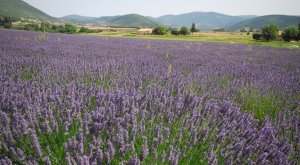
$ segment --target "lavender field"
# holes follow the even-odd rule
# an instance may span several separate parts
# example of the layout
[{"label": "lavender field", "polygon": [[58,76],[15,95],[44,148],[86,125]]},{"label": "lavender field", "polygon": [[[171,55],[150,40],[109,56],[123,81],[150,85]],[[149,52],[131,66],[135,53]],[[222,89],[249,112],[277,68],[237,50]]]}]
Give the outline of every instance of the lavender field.
[{"label": "lavender field", "polygon": [[172,41],[102,37],[92,37],[7,30],[0,29],[0,164],[63,164],[95,165],[102,164],[130,164],[134,165],[145,164],[260,164],[300,164],[300,49],[284,49],[247,45],[195,42]]}]

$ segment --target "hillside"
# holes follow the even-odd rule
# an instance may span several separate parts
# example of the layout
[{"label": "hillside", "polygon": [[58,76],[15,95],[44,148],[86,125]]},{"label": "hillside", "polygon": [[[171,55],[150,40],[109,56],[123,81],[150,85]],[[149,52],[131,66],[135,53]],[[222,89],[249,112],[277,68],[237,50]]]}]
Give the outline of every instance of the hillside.
[{"label": "hillside", "polygon": [[16,19],[20,19],[21,17],[25,18],[36,19],[47,21],[49,20],[53,20],[56,19],[43,12],[30,5],[25,2],[21,0],[0,0],[0,16],[6,17],[4,16],[10,17]]},{"label": "hillside", "polygon": [[59,18],[65,21],[68,21],[78,23],[87,23],[92,22],[96,19],[98,18],[96,17],[90,17],[78,15],[74,14],[75,15],[69,15]]},{"label": "hillside", "polygon": [[277,25],[280,28],[284,28],[290,26],[297,26],[297,25],[300,21],[300,16],[296,16],[278,15],[268,15],[266,16],[262,16],[249,19],[238,23],[232,26],[229,26],[228,29],[235,30],[237,30],[243,27],[250,27],[259,29],[266,25],[273,24]]},{"label": "hillside", "polygon": [[94,19],[94,22],[103,23],[105,23],[115,19],[121,16],[104,16]]},{"label": "hillside", "polygon": [[195,22],[197,28],[202,29],[211,29],[225,27],[232,25],[247,19],[255,17],[253,16],[231,16],[214,12],[190,12],[192,13],[188,13],[177,15],[165,15],[154,19],[158,22],[167,26],[175,27],[179,27],[186,26],[190,27],[193,22]]},{"label": "hillside", "polygon": [[107,22],[108,23],[112,25],[117,25],[121,26],[134,27],[140,26],[147,27],[156,27],[158,24],[155,22],[143,16],[136,14],[128,14],[126,15],[120,16]]}]

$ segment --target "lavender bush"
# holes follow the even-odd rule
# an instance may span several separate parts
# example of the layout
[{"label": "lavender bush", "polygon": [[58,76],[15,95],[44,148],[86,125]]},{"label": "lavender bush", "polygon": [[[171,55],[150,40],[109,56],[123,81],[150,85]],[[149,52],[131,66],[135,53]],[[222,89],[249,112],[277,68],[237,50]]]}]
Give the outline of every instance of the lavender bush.
[{"label": "lavender bush", "polygon": [[57,34],[47,34],[46,40],[40,41],[40,33],[8,30],[0,30],[0,129],[0,164],[150,164],[299,164],[300,160],[299,105],[300,95],[300,49],[283,49],[231,44],[192,42],[91,37]]}]

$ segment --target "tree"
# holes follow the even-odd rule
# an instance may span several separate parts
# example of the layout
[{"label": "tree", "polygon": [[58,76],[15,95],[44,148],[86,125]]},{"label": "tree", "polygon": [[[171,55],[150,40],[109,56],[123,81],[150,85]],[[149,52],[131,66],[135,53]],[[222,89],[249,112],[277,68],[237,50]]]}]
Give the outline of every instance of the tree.
[{"label": "tree", "polygon": [[1,26],[4,25],[4,18],[2,17],[0,17],[0,24]]},{"label": "tree", "polygon": [[66,25],[65,23],[65,31],[66,33],[70,33],[71,34],[76,33],[77,29],[77,26],[72,24],[67,23]]},{"label": "tree", "polygon": [[253,39],[257,41],[261,39],[262,38],[262,34],[258,33],[253,33],[252,36]]},{"label": "tree", "polygon": [[40,30],[43,31],[49,31],[51,28],[51,24],[48,22],[42,22],[41,25]]},{"label": "tree", "polygon": [[283,41],[290,42],[292,40],[297,40],[298,31],[296,27],[287,27],[284,31],[282,35],[282,38],[285,40]]},{"label": "tree", "polygon": [[271,39],[272,40],[276,39],[277,35],[278,37],[278,32],[279,30],[277,26],[273,24],[270,25],[268,25],[262,28],[262,32],[263,38],[267,40],[268,43]]},{"label": "tree", "polygon": [[300,32],[300,21],[298,24],[298,29]]},{"label": "tree", "polygon": [[58,25],[57,30],[59,33],[65,33],[66,32],[65,27],[64,25]]},{"label": "tree", "polygon": [[173,29],[171,29],[171,34],[175,35],[179,35],[179,29],[175,28]]},{"label": "tree", "polygon": [[189,29],[186,27],[182,27],[179,32],[179,34],[184,35],[186,35],[190,33]]},{"label": "tree", "polygon": [[4,19],[3,26],[4,24],[4,28],[6,28],[11,29],[12,27],[12,22],[10,18],[11,17],[5,17]]},{"label": "tree", "polygon": [[157,35],[163,35],[167,34],[167,28],[161,25],[157,27],[152,31],[152,34]]},{"label": "tree", "polygon": [[192,32],[190,33],[198,32],[198,29],[197,31],[195,23],[193,23],[190,30]]}]

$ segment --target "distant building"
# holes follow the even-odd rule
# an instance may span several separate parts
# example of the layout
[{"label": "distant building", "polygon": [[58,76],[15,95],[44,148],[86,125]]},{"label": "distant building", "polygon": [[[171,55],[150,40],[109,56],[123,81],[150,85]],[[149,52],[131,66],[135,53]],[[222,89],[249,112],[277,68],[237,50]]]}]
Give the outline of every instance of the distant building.
[{"label": "distant building", "polygon": [[136,33],[138,34],[136,35],[148,35],[152,34],[153,29],[140,29],[139,30],[138,29]]}]

